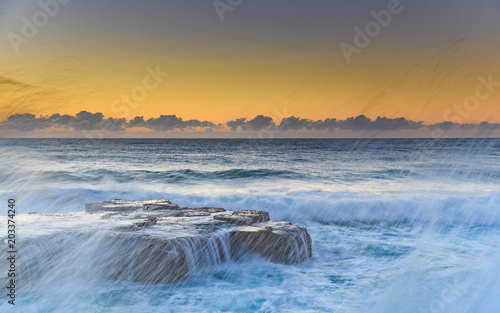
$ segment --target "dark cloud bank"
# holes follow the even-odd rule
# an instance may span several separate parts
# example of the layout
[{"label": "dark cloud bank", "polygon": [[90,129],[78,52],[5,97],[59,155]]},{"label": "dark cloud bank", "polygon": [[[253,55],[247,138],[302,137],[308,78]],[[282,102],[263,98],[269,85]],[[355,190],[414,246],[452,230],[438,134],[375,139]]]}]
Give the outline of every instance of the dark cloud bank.
[{"label": "dark cloud bank", "polygon": [[[90,131],[121,132],[128,128],[140,127],[150,129],[158,132],[181,131],[192,129],[202,129],[209,131],[224,129],[224,125],[207,121],[193,120],[184,120],[174,115],[162,115],[157,118],[151,118],[146,120],[140,115],[128,121],[124,118],[104,118],[103,113],[93,113],[82,111],[74,116],[55,114],[48,116],[37,116],[28,113],[11,115],[0,124],[2,128],[11,130],[30,131],[45,129],[53,127],[67,129],[72,129],[76,131]],[[229,121],[225,125],[232,131],[278,131],[278,132],[307,130],[312,131],[330,131],[339,130],[362,131],[389,131],[416,130],[426,127],[430,129],[439,129],[445,131],[457,129],[468,130],[466,129],[493,130],[500,129],[500,124],[496,123],[482,122],[478,124],[461,124],[448,122],[426,125],[421,122],[412,121],[405,118],[394,118],[378,117],[374,120],[362,115],[341,120],[330,118],[322,120],[314,120],[292,116],[284,118],[277,125],[271,117],[259,115],[252,119],[241,118]]]},{"label": "dark cloud bank", "polygon": [[67,129],[71,128],[77,131],[90,131],[97,130],[110,132],[123,131],[127,128],[139,127],[143,127],[162,132],[165,131],[182,130],[199,127],[204,128],[219,128],[223,125],[217,125],[209,121],[190,120],[186,121],[173,115],[162,115],[157,118],[151,118],[147,120],[138,116],[128,122],[125,118],[104,118],[103,113],[91,113],[86,111],[82,111],[74,116],[55,114],[48,116],[37,117],[31,113],[10,115],[1,125],[8,129],[24,131],[31,131],[39,129],[44,129],[52,127],[58,127]]}]

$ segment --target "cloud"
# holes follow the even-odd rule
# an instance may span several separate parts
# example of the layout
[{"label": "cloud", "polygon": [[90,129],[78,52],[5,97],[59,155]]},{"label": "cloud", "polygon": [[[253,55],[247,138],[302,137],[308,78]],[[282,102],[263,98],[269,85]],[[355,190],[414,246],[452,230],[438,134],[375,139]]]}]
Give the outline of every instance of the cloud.
[{"label": "cloud", "polygon": [[369,129],[372,120],[363,115],[360,115],[356,117],[351,117],[339,123],[340,129],[345,130],[365,130]]},{"label": "cloud", "polygon": [[280,124],[277,128],[277,130],[282,131],[294,130],[295,131],[303,129],[312,129],[311,124],[312,126],[313,121],[309,119],[305,119],[294,117],[296,116],[292,116],[287,118],[283,118]]},{"label": "cloud", "polygon": [[[252,119],[240,118],[229,121],[224,125],[233,131],[256,132],[264,130],[280,132],[295,131],[333,131],[337,130],[358,131],[375,131],[379,132],[388,131],[415,130],[426,128],[433,130],[438,129],[445,131],[454,130],[470,130],[491,131],[500,130],[500,124],[496,123],[483,122],[476,124],[467,123],[461,124],[448,121],[428,125],[401,117],[397,118],[378,117],[374,120],[362,115],[339,120],[332,118],[321,120],[315,120],[293,116],[283,118],[278,126],[270,116],[258,115]],[[99,130],[105,132],[121,132],[128,128],[140,127],[150,129],[158,132],[181,131],[188,129],[204,129],[204,131],[213,131],[224,128],[223,124],[216,124],[212,122],[194,119],[190,120],[185,120],[175,115],[163,115],[145,120],[143,116],[138,116],[128,121],[124,118],[105,118],[101,112],[94,113],[82,111],[74,115],[67,115],[56,114],[38,117],[29,113],[11,115],[0,124],[3,129],[29,132],[53,127],[57,128],[70,129],[77,131],[90,131]]]},{"label": "cloud", "polygon": [[486,130],[495,130],[500,129],[500,124],[498,123],[481,122],[478,126],[478,128]]},{"label": "cloud", "polygon": [[418,129],[424,127],[423,122],[416,122],[402,118],[394,118],[378,117],[374,121],[363,115],[355,117],[351,117],[344,120],[338,120],[334,118],[328,118],[324,120],[319,120],[315,121],[303,118],[298,118],[294,116],[282,119],[281,123],[277,128],[277,130],[282,131],[292,130],[297,131],[302,129],[319,131],[324,130],[334,131],[334,129],[338,128],[342,130],[361,131],[384,131],[395,130]]},{"label": "cloud", "polygon": [[54,126],[69,127],[71,127],[69,125],[71,124],[74,118],[73,116],[67,115],[53,114],[50,118],[53,120]]},{"label": "cloud", "polygon": [[246,118],[240,118],[235,120],[227,122],[226,124],[232,131],[236,131],[238,128],[239,127],[243,127],[246,123]]},{"label": "cloud", "polygon": [[483,130],[495,130],[500,129],[500,124],[496,123],[490,123],[485,121],[478,124],[471,124],[469,123],[463,124],[448,121],[439,123],[429,125],[429,128],[434,129],[439,129],[445,131],[457,129],[464,130],[474,129]]},{"label": "cloud", "polygon": [[139,127],[143,127],[158,131],[164,131],[183,130],[189,128],[211,128],[216,129],[222,126],[208,121],[202,121],[194,119],[185,121],[181,118],[179,118],[174,115],[162,115],[157,118],[151,118],[146,121],[142,116],[138,116],[127,122],[125,118],[104,118],[103,113],[93,113],[85,111],[81,111],[74,116],[66,115],[54,114],[50,116],[43,116],[37,117],[33,114],[28,113],[22,114],[15,114],[8,117],[1,125],[7,129],[25,131],[30,131],[52,127],[71,128],[77,131],[87,131],[100,130],[106,132],[124,131],[126,128]]},{"label": "cloud", "polygon": [[322,120],[314,120],[292,116],[283,118],[277,127],[271,118],[259,115],[253,119],[248,121],[244,118],[241,118],[227,122],[226,125],[233,131],[237,131],[239,127],[242,131],[259,131],[265,129],[276,131],[289,131],[310,130],[319,131],[326,130],[333,131],[338,128],[342,130],[361,131],[382,131],[393,130],[418,129],[424,127],[423,122],[416,122],[401,117],[392,119],[384,117],[378,117],[375,121],[363,115],[342,120],[338,120],[334,118],[329,118]]},{"label": "cloud", "polygon": [[131,120],[127,123],[126,127],[145,127],[146,123],[143,116],[136,116],[135,118]]},{"label": "cloud", "polygon": [[76,116],[55,114],[48,116],[43,116],[37,117],[34,115],[29,113],[21,114],[15,114],[8,117],[1,125],[9,129],[25,131],[30,131],[38,129],[43,129],[53,127],[72,128],[76,131],[90,131],[94,130],[111,131],[123,131],[123,126],[126,121],[124,118],[119,119],[111,118],[104,119],[103,114],[101,113],[91,113],[86,111],[82,111],[75,115]]},{"label": "cloud", "polygon": [[316,130],[324,130],[329,129],[327,130],[332,131],[336,128],[339,127],[339,122],[337,119],[333,118],[328,118],[324,120],[319,120],[311,123],[311,129]]},{"label": "cloud", "polygon": [[248,130],[259,131],[270,128],[270,127],[275,126],[275,125],[272,118],[261,115],[258,115],[253,119],[247,122],[244,130]]},{"label": "cloud", "polygon": [[275,125],[272,118],[265,116],[261,115],[257,115],[256,117],[252,119],[247,121],[246,118],[241,118],[231,121],[227,122],[226,124],[232,131],[236,131],[239,128],[245,131],[259,131],[269,129],[276,126]]},{"label": "cloud", "polygon": [[[69,123],[63,126],[73,128],[77,131],[84,130],[89,131],[93,130],[112,131],[121,131],[125,130],[121,127],[127,122],[124,118],[118,119],[110,118],[104,119],[103,113],[91,113],[86,111],[82,111],[77,114],[73,119],[69,119]],[[63,117],[63,119],[67,119],[67,117]]]},{"label": "cloud", "polygon": [[191,120],[184,121],[182,118],[179,118],[175,115],[162,115],[157,118],[150,118],[146,122],[142,116],[136,117],[130,121],[124,126],[129,127],[143,127],[151,129],[157,131],[164,131],[183,130],[187,128],[218,128],[219,126],[209,121]]},{"label": "cloud", "polygon": [[34,114],[26,113],[24,114],[16,114],[9,116],[6,120],[2,122],[2,126],[8,129],[24,131],[30,131],[38,129],[42,129],[47,128],[52,126],[50,119],[46,117],[37,118]]},{"label": "cloud", "polygon": [[377,117],[377,119],[370,124],[369,127],[370,130],[386,131],[387,130],[395,131],[400,130],[412,130],[419,129],[424,127],[423,122],[418,122],[412,121],[402,117],[396,118]]},{"label": "cloud", "polygon": [[429,124],[429,128],[434,129],[449,130],[460,128],[461,124],[455,123],[449,121],[445,121],[445,122],[438,123],[430,125]]}]

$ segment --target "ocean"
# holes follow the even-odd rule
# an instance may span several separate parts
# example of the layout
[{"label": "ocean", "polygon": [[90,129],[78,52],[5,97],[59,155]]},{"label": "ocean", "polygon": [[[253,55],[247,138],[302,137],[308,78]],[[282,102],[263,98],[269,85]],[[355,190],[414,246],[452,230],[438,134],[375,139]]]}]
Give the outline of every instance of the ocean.
[{"label": "ocean", "polygon": [[[0,233],[7,240],[7,200],[16,199],[18,242],[37,235],[36,219],[45,219],[53,229],[64,228],[57,217],[67,214],[81,219],[85,203],[119,199],[135,200],[166,199],[186,207],[220,207],[230,210],[264,210],[270,213],[271,219],[288,221],[307,228],[313,240],[313,258],[303,263],[294,265],[277,264],[256,257],[212,265],[177,283],[166,285],[148,285],[125,281],[107,281],[81,274],[85,260],[71,262],[49,272],[50,283],[26,281],[17,291],[17,303],[14,309],[7,302],[5,290],[0,297],[0,311],[37,312],[410,312],[500,312],[500,139],[124,139],[0,139],[0,198],[4,204]],[[7,273],[0,273],[0,279],[7,280]]]}]

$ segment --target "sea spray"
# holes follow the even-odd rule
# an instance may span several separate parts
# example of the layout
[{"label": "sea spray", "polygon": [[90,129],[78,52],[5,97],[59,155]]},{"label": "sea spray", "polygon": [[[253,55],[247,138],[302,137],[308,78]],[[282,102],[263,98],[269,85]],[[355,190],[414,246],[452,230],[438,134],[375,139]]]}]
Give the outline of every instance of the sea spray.
[{"label": "sea spray", "polygon": [[[253,142],[246,140],[107,140],[105,146],[62,138],[58,140],[3,140],[0,146],[4,157],[0,169],[3,179],[0,194],[6,198],[18,194],[20,244],[28,246],[33,237],[48,236],[47,244],[33,245],[19,258],[20,266],[29,255],[39,255],[37,264],[21,271],[23,283],[19,285],[17,307],[24,312],[57,312],[82,311],[92,312],[219,311],[246,312],[250,311],[387,312],[497,312],[500,304],[495,296],[500,235],[500,187],[499,183],[500,141],[496,139],[300,140],[264,140]],[[234,210],[266,210],[275,219],[284,220],[306,227],[314,241],[314,257],[305,263],[290,265],[276,264],[258,256],[220,263],[224,252],[214,253],[216,246],[224,247],[223,233],[207,242],[214,249],[206,250],[209,265],[196,272],[196,261],[189,265],[186,278],[173,284],[146,284],[129,281],[132,271],[109,272],[125,278],[121,280],[104,280],[99,274],[99,263],[93,263],[93,256],[106,258],[106,251],[94,248],[98,240],[107,241],[99,230],[107,221],[96,215],[86,216],[85,229],[80,229],[74,221],[83,220],[83,203],[103,201],[116,198],[140,200],[166,198],[189,207],[213,206]],[[68,255],[46,260],[42,257],[48,251],[57,254],[64,250]],[[45,233],[46,229],[28,226],[47,224],[55,233]],[[134,252],[124,247],[123,259]],[[108,171],[106,175],[99,175],[99,170]],[[53,269],[49,274],[43,264]],[[0,302],[0,311],[7,306]],[[179,254],[190,250],[180,249]]]}]

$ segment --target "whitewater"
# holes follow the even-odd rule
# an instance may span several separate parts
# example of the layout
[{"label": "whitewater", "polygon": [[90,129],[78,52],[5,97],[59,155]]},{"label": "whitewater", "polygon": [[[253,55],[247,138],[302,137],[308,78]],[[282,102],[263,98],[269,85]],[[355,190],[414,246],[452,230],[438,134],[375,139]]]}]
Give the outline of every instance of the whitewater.
[{"label": "whitewater", "polygon": [[[42,272],[49,281],[27,279],[18,292],[18,303],[14,309],[9,306],[4,291],[0,297],[0,311],[39,312],[455,312],[500,312],[500,266],[500,139],[114,139],[0,139],[0,199],[6,208],[1,211],[0,235],[7,240],[7,199],[16,198],[19,242],[58,230],[71,229],[73,221],[85,220],[89,227],[98,223],[83,213],[85,203],[119,199],[135,200],[166,199],[186,207],[218,207],[230,210],[263,210],[269,212],[273,220],[284,220],[307,228],[313,240],[313,258],[303,263],[292,265],[276,264],[255,256],[236,261],[212,262],[184,280],[173,284],[153,285],[105,279],[102,275],[91,275],[87,260],[77,257],[89,247],[89,241],[52,237],[41,249],[58,252],[58,257],[68,259],[45,274],[46,267],[38,263],[30,271]],[[6,280],[6,273],[0,273],[0,280]]]}]

